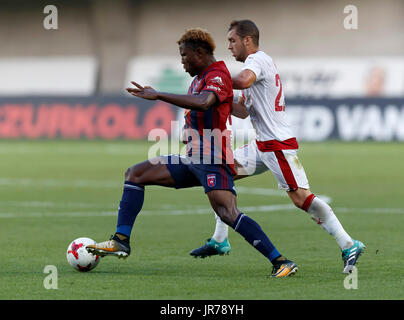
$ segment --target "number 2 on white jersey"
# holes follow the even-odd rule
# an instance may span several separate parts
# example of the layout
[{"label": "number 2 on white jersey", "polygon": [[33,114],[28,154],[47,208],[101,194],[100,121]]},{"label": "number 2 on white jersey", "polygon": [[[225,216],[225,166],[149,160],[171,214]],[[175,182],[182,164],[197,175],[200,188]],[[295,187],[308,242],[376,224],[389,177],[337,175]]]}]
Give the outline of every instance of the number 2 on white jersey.
[{"label": "number 2 on white jersey", "polygon": [[275,77],[275,84],[277,88],[279,85],[279,91],[276,97],[275,102],[275,111],[285,111],[285,105],[279,105],[282,94],[282,85],[279,74],[276,74]]}]

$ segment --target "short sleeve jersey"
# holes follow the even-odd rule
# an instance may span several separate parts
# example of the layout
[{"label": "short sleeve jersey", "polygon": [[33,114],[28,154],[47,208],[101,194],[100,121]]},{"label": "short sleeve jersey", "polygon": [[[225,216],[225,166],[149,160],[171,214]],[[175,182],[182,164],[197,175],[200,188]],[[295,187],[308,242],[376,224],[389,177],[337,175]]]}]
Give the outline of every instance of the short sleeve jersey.
[{"label": "short sleeve jersey", "polygon": [[[188,133],[187,156],[191,157],[199,154],[204,164],[210,157],[211,164],[218,163],[218,158],[222,164],[227,164],[234,175],[233,155],[231,147],[230,132],[227,128],[226,123],[231,113],[233,98],[233,93],[231,77],[226,65],[223,61],[219,61],[210,65],[193,80],[188,91],[188,95],[197,95],[207,91],[212,92],[216,95],[217,102],[211,106],[206,111],[186,110],[184,115],[185,117],[185,129],[192,129],[193,134]],[[222,143],[213,143],[213,139],[209,137],[210,134],[217,135],[222,134],[219,138]],[[194,136],[197,132],[198,136]]]},{"label": "short sleeve jersey", "polygon": [[258,51],[248,56],[242,69],[243,70],[247,69],[253,71],[256,76],[256,81],[250,88],[242,90],[241,94],[244,98],[244,102],[249,112],[252,124],[256,131],[258,141],[276,140],[281,141],[295,137],[287,120],[285,109],[284,95],[280,78],[276,67],[271,57],[262,51]]}]

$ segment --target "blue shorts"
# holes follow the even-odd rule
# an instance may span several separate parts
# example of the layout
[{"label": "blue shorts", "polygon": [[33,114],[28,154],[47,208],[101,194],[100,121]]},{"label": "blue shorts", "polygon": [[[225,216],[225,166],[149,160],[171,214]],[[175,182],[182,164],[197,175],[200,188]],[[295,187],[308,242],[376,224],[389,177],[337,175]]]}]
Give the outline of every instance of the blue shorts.
[{"label": "blue shorts", "polygon": [[194,187],[197,186],[203,186],[206,193],[213,190],[228,190],[237,196],[235,188],[232,174],[230,170],[226,165],[216,164],[194,164],[189,162],[186,157],[175,155],[170,155],[165,157],[165,163],[171,175],[175,182],[175,189]]}]

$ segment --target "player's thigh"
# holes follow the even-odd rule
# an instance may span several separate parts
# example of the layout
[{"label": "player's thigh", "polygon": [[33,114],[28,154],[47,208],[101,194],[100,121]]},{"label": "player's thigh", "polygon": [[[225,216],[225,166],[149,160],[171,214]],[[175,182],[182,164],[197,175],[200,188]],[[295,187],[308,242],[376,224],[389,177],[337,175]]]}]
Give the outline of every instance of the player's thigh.
[{"label": "player's thigh", "polygon": [[194,172],[190,169],[192,165],[187,157],[179,155],[169,155],[164,157],[165,162],[168,170],[174,182],[174,187],[177,189],[188,188],[197,186],[201,186],[199,179],[195,176]]},{"label": "player's thigh", "polygon": [[240,147],[234,150],[233,153],[235,162],[235,166],[237,173],[237,175],[235,179],[239,179],[246,176],[256,175],[268,171],[268,169],[265,164],[261,159],[257,151],[255,141],[253,141],[248,144]]},{"label": "player's thigh", "polygon": [[126,170],[125,179],[132,182],[142,185],[157,185],[171,187],[175,187],[175,182],[170,173],[167,167],[165,162],[164,157],[157,157],[150,160],[147,160],[140,163],[136,164]]},{"label": "player's thigh", "polygon": [[268,168],[272,173],[276,179],[278,183],[278,188],[288,191],[294,191],[299,189],[297,188],[309,189],[309,185],[304,169],[297,156],[297,150],[278,150],[280,151],[268,152],[261,152],[261,158]]},{"label": "player's thigh", "polygon": [[227,190],[212,190],[206,193],[213,209],[216,213],[221,219],[222,221],[231,226],[233,225],[236,219],[240,212],[237,208],[236,197],[231,191]]}]

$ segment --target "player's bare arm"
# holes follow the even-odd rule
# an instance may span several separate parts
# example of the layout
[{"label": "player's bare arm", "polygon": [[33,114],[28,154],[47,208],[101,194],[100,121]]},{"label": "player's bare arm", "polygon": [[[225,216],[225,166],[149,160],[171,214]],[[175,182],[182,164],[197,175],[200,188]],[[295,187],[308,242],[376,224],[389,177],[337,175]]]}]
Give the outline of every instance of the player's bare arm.
[{"label": "player's bare arm", "polygon": [[236,89],[241,90],[246,89],[252,86],[256,80],[256,76],[254,72],[250,70],[246,69],[244,70],[243,70],[238,74],[232,78],[233,85],[233,89]]},{"label": "player's bare arm", "polygon": [[132,81],[131,83],[137,88],[126,88],[127,91],[134,96],[150,100],[160,100],[177,106],[186,109],[201,111],[205,111],[217,101],[216,95],[212,92],[203,92],[197,95],[183,95],[159,92],[152,88],[148,86],[143,87],[136,82]]},{"label": "player's bare arm", "polygon": [[244,119],[248,117],[249,115],[248,111],[245,105],[244,104],[244,100],[242,97],[238,97],[238,102],[233,102],[232,107],[232,115],[238,118]]}]

